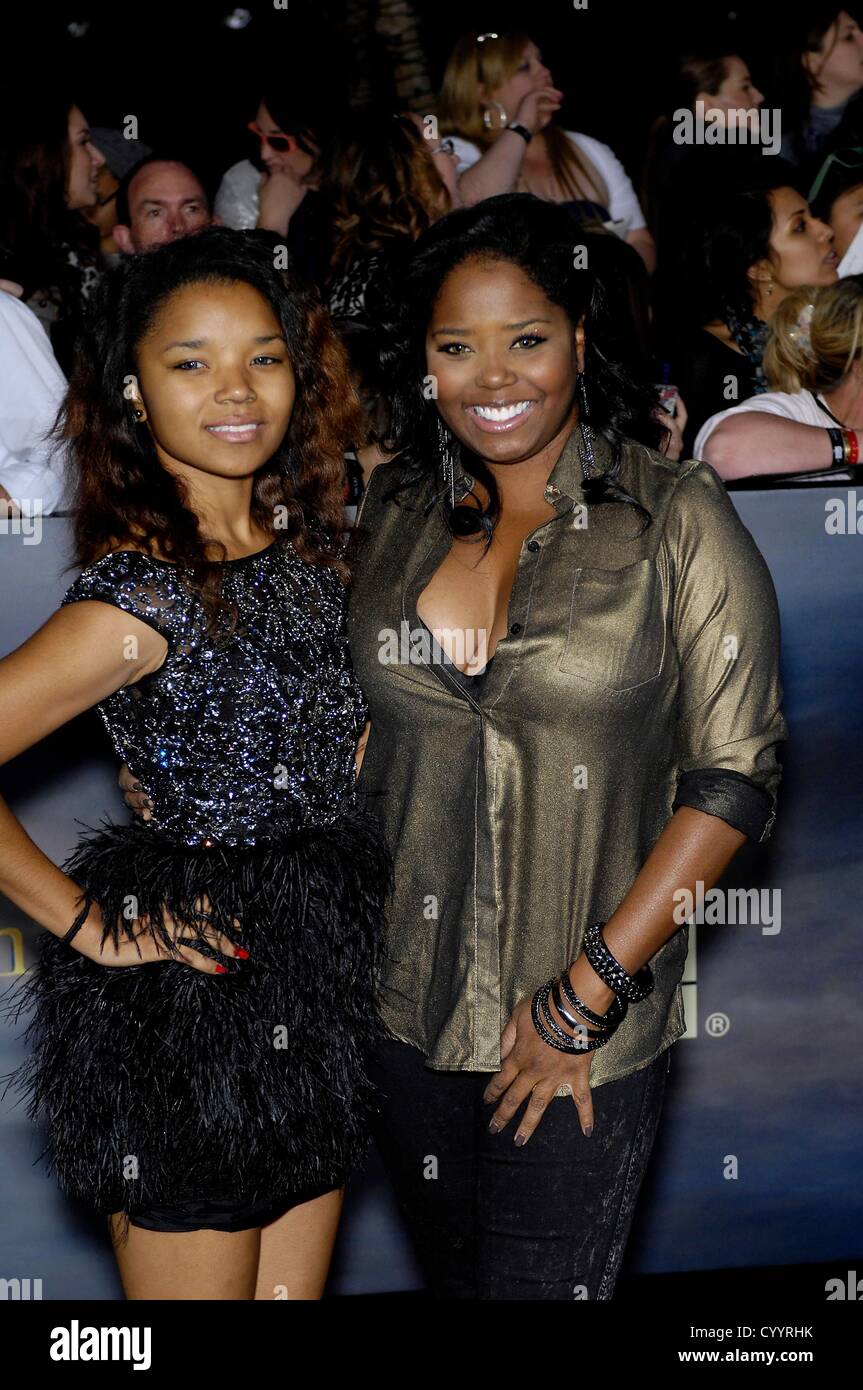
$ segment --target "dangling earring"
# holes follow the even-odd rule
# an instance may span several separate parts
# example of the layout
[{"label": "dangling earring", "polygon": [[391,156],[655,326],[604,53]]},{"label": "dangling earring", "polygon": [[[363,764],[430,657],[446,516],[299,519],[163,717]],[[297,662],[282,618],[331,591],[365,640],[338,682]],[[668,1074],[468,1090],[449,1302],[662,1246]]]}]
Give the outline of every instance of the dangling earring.
[{"label": "dangling earring", "polygon": [[579,419],[584,449],[584,453],[580,455],[582,470],[585,482],[592,477],[595,458],[593,450],[593,438],[589,420],[585,375],[583,371],[577,374],[577,384],[581,398],[581,403],[579,413]]},{"label": "dangling earring", "polygon": [[[441,467],[445,485],[449,488],[451,508],[449,518],[449,526],[453,535],[463,537],[475,534],[483,529],[478,508],[464,504],[456,504],[455,493],[455,478],[456,450],[450,433],[439,416],[437,422]],[[472,485],[473,479],[461,471],[461,454],[459,449],[458,458],[460,477],[460,484]],[[426,515],[438,498],[436,496],[426,509]]]},{"label": "dangling earring", "polygon": [[449,487],[450,493],[451,506],[455,508],[454,457],[450,434],[439,415],[437,421],[441,466],[445,484]]}]

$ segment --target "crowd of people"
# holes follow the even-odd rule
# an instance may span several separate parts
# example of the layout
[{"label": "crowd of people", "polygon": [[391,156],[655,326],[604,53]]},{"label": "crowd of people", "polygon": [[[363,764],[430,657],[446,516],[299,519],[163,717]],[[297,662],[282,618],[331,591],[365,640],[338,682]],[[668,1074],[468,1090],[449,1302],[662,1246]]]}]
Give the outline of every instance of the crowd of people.
[{"label": "crowd of people", "polygon": [[[73,359],[75,339],[95,288],[116,261],[215,224],[270,232],[292,268],[317,288],[348,348],[366,408],[367,428],[347,454],[349,505],[355,505],[370,470],[386,455],[387,402],[380,369],[399,271],[419,233],[450,211],[518,190],[561,204],[573,219],[574,245],[583,232],[639,374],[661,390],[666,453],[707,458],[724,477],[810,471],[834,459],[829,435],[811,436],[809,451],[764,447],[766,423],[749,415],[771,411],[779,383],[769,372],[783,344],[768,352],[768,342],[795,327],[780,307],[803,287],[818,292],[863,269],[857,234],[863,219],[863,35],[849,13],[822,3],[798,35],[780,95],[781,150],[765,152],[757,136],[765,99],[742,54],[719,50],[683,56],[668,114],[654,124],[641,176],[630,177],[609,145],[555,121],[564,94],[529,33],[465,34],[451,50],[435,109],[337,119],[331,106],[277,89],[265,91],[247,126],[257,150],[226,169],[215,191],[177,150],[151,150],[124,131],[88,127],[83,94],[51,93],[20,137],[5,135],[0,149],[0,496],[10,511],[62,506],[63,456],[46,438]],[[842,462],[855,456],[857,419],[844,382],[841,413],[828,413],[807,386],[788,393],[802,423],[846,430]],[[681,111],[705,113],[719,133],[712,142],[675,138]],[[717,416],[735,412],[719,432]],[[815,359],[806,379],[821,377]]]},{"label": "crowd of people", "polygon": [[808,97],[783,135],[784,160],[729,137],[756,128],[763,99],[741,54],[719,50],[680,63],[688,111],[714,113],[721,142],[677,143],[674,108],[655,128],[642,189],[603,140],[556,124],[563,89],[529,32],[470,32],[453,47],[434,111],[389,110],[344,124],[281,89],[263,90],[247,125],[255,147],[211,188],[178,150],[137,148],[119,131],[90,129],[84,93],[53,93],[21,134],[4,131],[0,188],[0,486],[8,510],[61,509],[67,470],[78,576],[42,629],[0,663],[0,765],[94,706],[110,732],[134,820],[85,835],[62,870],[39,849],[0,797],[0,891],[44,930],[39,958],[19,997],[32,1007],[29,1056],[14,1079],[47,1130],[59,1186],[106,1215],[128,1298],[320,1298],[346,1185],[372,1130],[436,1296],[456,1299],[610,1299],[663,1105],[671,1050],[686,1029],[680,984],[688,951],[676,895],[715,884],[745,841],[768,840],[776,821],[783,722],[777,600],[767,566],[726,492],[725,477],[853,470],[859,452],[863,277],[839,274],[857,253],[863,202],[855,120],[863,94],[863,35],[845,11],[824,7],[795,56]]}]

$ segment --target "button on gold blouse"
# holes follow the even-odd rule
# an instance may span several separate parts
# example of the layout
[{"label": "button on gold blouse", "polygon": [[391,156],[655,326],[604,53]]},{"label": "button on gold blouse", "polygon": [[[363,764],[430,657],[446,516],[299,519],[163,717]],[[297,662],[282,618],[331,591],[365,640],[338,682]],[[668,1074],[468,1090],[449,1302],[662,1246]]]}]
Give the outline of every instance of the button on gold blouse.
[{"label": "button on gold blouse", "polygon": [[[757,840],[771,835],[780,773],[776,745],[787,737],[779,675],[779,621],[774,587],[765,562],[712,467],[699,461],[674,462],[630,440],[624,445],[619,482],[651,512],[651,525],[638,536],[639,515],[624,503],[586,506],[581,486],[581,429],[576,425],[549,478],[546,496],[556,512],[522,543],[506,630],[481,685],[473,689],[430,660],[416,601],[452,545],[440,502],[425,510],[442,484],[439,474],[387,499],[402,470],[398,459],[374,470],[357,520],[365,534],[355,570],[348,617],[353,664],[370,708],[372,726],[358,784],[381,823],[395,858],[395,890],[389,912],[388,954],[379,978],[384,1019],[395,1036],[422,1049],[431,1068],[495,1072],[500,1066],[500,1034],[518,1002],[577,957],[587,925],[614,914],[676,806],[684,804],[720,817]],[[681,987],[689,930],[683,925],[651,959],[656,986],[592,1060],[591,1086],[619,1078],[647,1064],[686,1030]],[[596,437],[594,472],[610,466],[610,446]]]}]

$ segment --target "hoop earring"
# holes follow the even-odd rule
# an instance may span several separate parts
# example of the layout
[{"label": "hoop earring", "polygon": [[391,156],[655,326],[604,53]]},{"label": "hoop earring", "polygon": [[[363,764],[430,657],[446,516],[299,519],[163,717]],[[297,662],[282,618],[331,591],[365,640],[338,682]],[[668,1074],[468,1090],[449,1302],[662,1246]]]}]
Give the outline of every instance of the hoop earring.
[{"label": "hoop earring", "polygon": [[584,371],[577,373],[577,384],[581,399],[579,418],[584,452],[579,451],[583,475],[585,482],[593,476],[593,468],[595,461],[593,449],[593,436],[589,421],[589,417],[585,376]]},{"label": "hoop earring", "polygon": [[507,113],[502,104],[491,98],[491,104],[497,108],[501,123],[497,126],[493,125],[489,106],[486,106],[483,111],[483,123],[486,129],[503,129],[507,124]]}]

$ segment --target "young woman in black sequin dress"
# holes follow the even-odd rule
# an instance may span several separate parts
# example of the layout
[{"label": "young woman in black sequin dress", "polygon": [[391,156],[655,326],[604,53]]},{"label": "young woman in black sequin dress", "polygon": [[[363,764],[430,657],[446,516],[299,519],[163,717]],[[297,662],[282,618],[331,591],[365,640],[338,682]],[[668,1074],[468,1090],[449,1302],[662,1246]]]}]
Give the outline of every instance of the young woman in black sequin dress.
[{"label": "young woman in black sequin dress", "polygon": [[81,573],[48,623],[0,664],[0,762],[8,761],[92,705],[154,807],[149,820],[89,830],[62,871],[39,849],[0,799],[0,889],[45,930],[36,963],[14,995],[11,1012],[30,1009],[28,1060],[9,1078],[47,1128],[49,1163],[64,1192],[89,1202],[108,1216],[126,1297],[172,1299],[318,1298],[323,1290],[346,1179],[365,1160],[372,1089],[361,1059],[381,1028],[373,987],[391,866],[377,832],[358,807],[354,786],[367,713],[347,652],[343,613],[348,569],[342,553],[342,452],[359,432],[358,402],[348,383],[346,358],[321,307],[277,269],[266,235],[213,229],[125,263],[109,287],[70,386],[61,425],[77,466],[76,538]]}]

